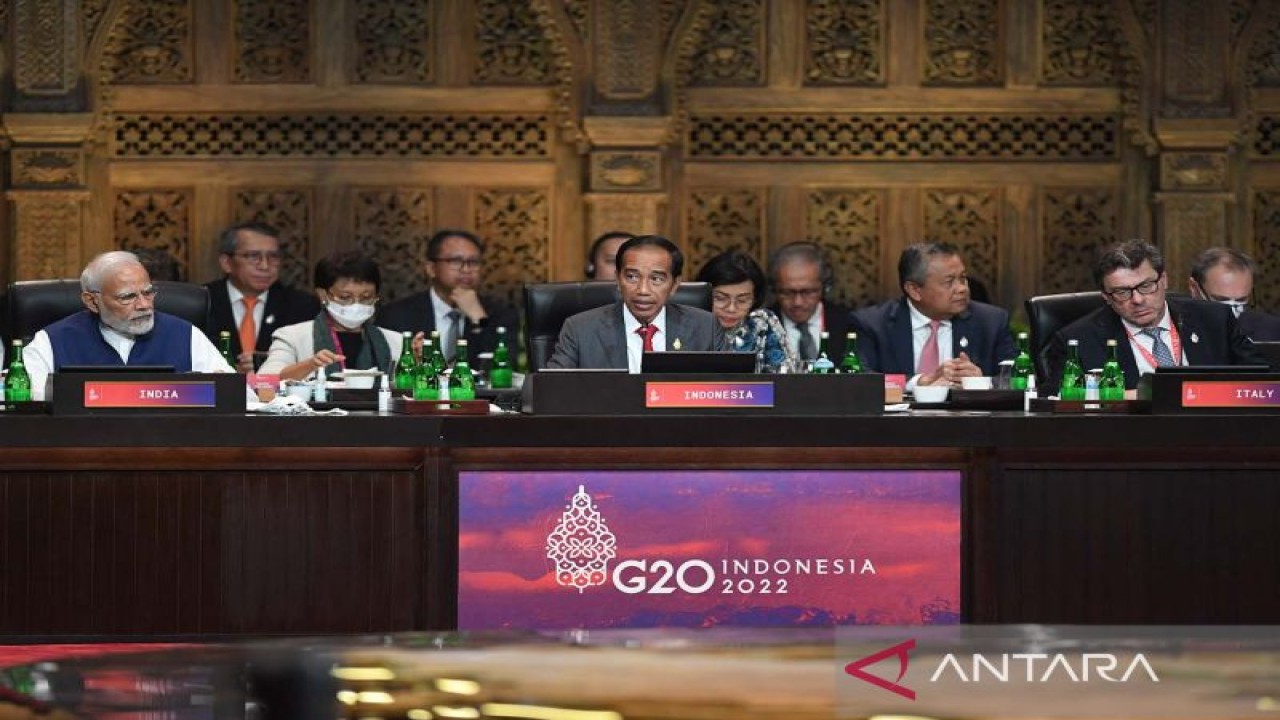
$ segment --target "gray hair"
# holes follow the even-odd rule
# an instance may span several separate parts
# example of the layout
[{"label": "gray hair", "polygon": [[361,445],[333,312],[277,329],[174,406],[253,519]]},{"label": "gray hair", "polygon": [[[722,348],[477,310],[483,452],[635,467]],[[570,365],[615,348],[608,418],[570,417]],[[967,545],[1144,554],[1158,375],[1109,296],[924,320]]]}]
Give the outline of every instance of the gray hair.
[{"label": "gray hair", "polygon": [[87,292],[101,292],[103,279],[115,268],[121,265],[132,264],[142,267],[142,263],[134,253],[127,251],[110,251],[97,256],[87,264],[81,275],[80,280],[82,291]]},{"label": "gray hair", "polygon": [[242,231],[249,231],[268,236],[276,240],[278,245],[280,240],[280,231],[273,226],[266,223],[255,221],[237,223],[227,227],[218,235],[218,255],[233,255],[237,252],[238,234]]},{"label": "gray hair", "polygon": [[959,251],[957,247],[948,243],[933,241],[912,244],[903,249],[899,259],[898,270],[900,288],[908,282],[923,286],[927,279],[929,262],[934,257],[950,257],[958,255]]}]

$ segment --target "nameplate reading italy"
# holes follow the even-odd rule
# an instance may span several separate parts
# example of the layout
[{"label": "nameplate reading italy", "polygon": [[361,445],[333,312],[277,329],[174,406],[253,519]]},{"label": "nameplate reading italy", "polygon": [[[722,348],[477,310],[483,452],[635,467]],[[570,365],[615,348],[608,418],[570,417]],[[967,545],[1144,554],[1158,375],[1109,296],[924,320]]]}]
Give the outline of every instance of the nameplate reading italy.
[{"label": "nameplate reading italy", "polygon": [[87,381],[84,385],[84,408],[216,408],[216,395],[215,382],[209,381],[169,382],[121,381]]},{"label": "nameplate reading italy", "polygon": [[1272,407],[1280,406],[1280,382],[1254,381],[1185,381],[1182,385],[1182,407],[1215,408]]},{"label": "nameplate reading italy", "polygon": [[774,407],[774,384],[770,382],[675,382],[651,381],[645,383],[646,408],[705,408]]}]

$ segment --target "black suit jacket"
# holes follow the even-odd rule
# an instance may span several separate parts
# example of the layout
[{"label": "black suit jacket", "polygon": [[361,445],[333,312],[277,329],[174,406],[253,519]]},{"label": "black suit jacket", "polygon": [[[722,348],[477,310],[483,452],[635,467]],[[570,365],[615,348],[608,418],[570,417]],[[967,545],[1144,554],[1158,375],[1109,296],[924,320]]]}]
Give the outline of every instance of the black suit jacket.
[{"label": "black suit jacket", "polygon": [[[838,365],[845,352],[846,336],[849,329],[848,322],[849,308],[823,299],[823,330],[828,333],[828,340],[825,346],[827,357]],[[789,321],[785,317],[780,306],[776,304],[769,309],[783,322],[784,329]]]},{"label": "black suit jacket", "polygon": [[[915,374],[913,338],[910,310],[905,297],[855,311],[850,318],[850,327],[858,333],[859,353],[865,366],[878,372],[911,376]],[[963,352],[987,375],[995,375],[1000,361],[1014,358],[1017,353],[1016,344],[1009,329],[1009,315],[1003,308],[971,300],[967,311],[951,318],[952,358]]]},{"label": "black suit jacket", "polygon": [[[1178,331],[1187,365],[1236,365],[1247,364],[1268,365],[1267,361],[1256,350],[1247,336],[1241,332],[1229,307],[1223,304],[1175,296],[1166,296],[1172,324]],[[1067,353],[1067,342],[1072,339],[1079,340],[1081,361],[1084,370],[1101,368],[1106,360],[1106,340],[1117,340],[1118,349],[1117,356],[1125,376],[1126,388],[1136,388],[1139,375],[1130,340],[1120,317],[1107,305],[1060,329],[1041,353],[1049,377],[1040,381],[1051,393],[1056,392]]]},{"label": "black suit jacket", "polygon": [[[269,288],[262,323],[257,329],[257,336],[254,350],[265,352],[269,350],[274,331],[282,327],[314,319],[320,310],[320,303],[314,295],[294,289],[277,282]],[[220,279],[204,285],[209,293],[211,307],[210,324],[205,333],[216,345],[220,331],[230,331],[232,351],[238,357],[243,351],[240,343],[238,327],[235,322],[226,280]],[[255,367],[260,366],[264,356],[255,357]]]},{"label": "black suit jacket", "polygon": [[1280,317],[1261,311],[1246,309],[1237,319],[1237,323],[1242,333],[1256,342],[1269,342],[1280,341]]},{"label": "black suit jacket", "polygon": [[[507,345],[514,353],[519,329],[519,316],[515,309],[505,305],[492,297],[481,295],[480,300],[488,315],[483,325],[476,325],[468,319],[465,323],[465,336],[468,341],[470,360],[474,368],[479,354],[493,351],[497,343],[497,327],[506,327]],[[423,331],[429,339],[431,331],[436,330],[431,291],[427,290],[405,297],[379,309],[376,322],[380,326],[388,330],[416,332]]]}]

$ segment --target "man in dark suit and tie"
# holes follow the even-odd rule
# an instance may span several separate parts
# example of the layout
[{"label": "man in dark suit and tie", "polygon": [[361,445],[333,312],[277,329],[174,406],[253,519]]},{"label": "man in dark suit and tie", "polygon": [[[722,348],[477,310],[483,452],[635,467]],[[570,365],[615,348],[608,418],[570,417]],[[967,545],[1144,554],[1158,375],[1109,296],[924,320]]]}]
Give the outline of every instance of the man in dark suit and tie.
[{"label": "man in dark suit and tie", "polygon": [[378,313],[377,324],[386,329],[424,333],[429,337],[432,331],[440,330],[443,352],[448,360],[453,361],[457,339],[468,339],[470,361],[474,366],[480,353],[492,353],[497,343],[497,327],[505,327],[508,334],[508,343],[512,343],[518,330],[518,315],[514,309],[493,298],[479,294],[484,262],[484,248],[478,236],[464,230],[447,229],[436,232],[428,241],[427,258],[424,269],[430,281],[430,289],[398,300],[382,308]]},{"label": "man in dark suit and tie", "polygon": [[866,366],[880,372],[908,376],[908,388],[918,385],[958,384],[960,377],[994,375],[1000,361],[1015,358],[1016,346],[1008,327],[1010,315],[1002,308],[970,300],[965,264],[955,247],[945,243],[930,242],[911,245],[904,249],[899,260],[898,271],[903,297],[857,311],[850,317],[850,326],[858,333],[859,351]]},{"label": "man in dark suit and tie", "polygon": [[820,247],[812,242],[793,242],[781,247],[771,256],[769,266],[769,279],[774,294],[778,301],[771,309],[782,321],[787,343],[793,357],[808,360],[816,360],[820,351],[819,344],[822,332],[828,332],[828,340],[825,348],[828,358],[838,364],[843,356],[846,344],[848,309],[829,300],[826,296],[834,283],[833,272]]},{"label": "man in dark suit and tie", "polygon": [[1155,245],[1133,238],[1105,249],[1093,270],[1106,305],[1057,331],[1043,352],[1045,367],[1050,376],[1045,384],[1052,391],[1059,383],[1069,340],[1077,340],[1084,370],[1102,367],[1106,360],[1106,341],[1117,340],[1119,362],[1123,370],[1128,390],[1136,388],[1140,375],[1165,366],[1252,364],[1266,365],[1266,361],[1258,355],[1251,342],[1239,329],[1230,308],[1223,304],[1187,298],[1167,297],[1168,280],[1162,255]]},{"label": "man in dark suit and tie", "polygon": [[320,304],[315,295],[288,287],[278,281],[282,257],[278,230],[264,223],[247,222],[229,226],[219,236],[219,262],[225,277],[206,284],[210,296],[211,320],[205,334],[216,343],[221,331],[230,332],[232,352],[239,372],[251,372],[264,361],[271,344],[273,332],[278,328],[312,319],[320,312]]},{"label": "man in dark suit and tie", "polygon": [[1242,332],[1255,342],[1268,341],[1280,341],[1280,317],[1250,307],[1254,278],[1258,270],[1256,262],[1247,254],[1239,250],[1223,247],[1211,247],[1201,252],[1193,261],[1188,287],[1191,297],[1225,304],[1230,307]]},{"label": "man in dark suit and tie", "polygon": [[622,244],[616,257],[616,269],[621,301],[576,314],[565,321],[552,356],[547,364],[547,368],[610,368],[639,373],[643,352],[683,350],[689,351],[728,350],[724,333],[712,314],[702,309],[667,303],[678,285],[683,266],[683,254],[673,243],[659,235],[633,237]]}]

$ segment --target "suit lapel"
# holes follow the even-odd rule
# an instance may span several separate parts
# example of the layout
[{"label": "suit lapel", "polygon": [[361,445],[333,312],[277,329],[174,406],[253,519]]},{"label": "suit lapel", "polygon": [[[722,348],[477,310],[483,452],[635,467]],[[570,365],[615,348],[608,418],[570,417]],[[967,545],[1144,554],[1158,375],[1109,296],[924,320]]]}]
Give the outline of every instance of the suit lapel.
[{"label": "suit lapel", "polygon": [[1214,364],[1214,356],[1203,340],[1210,336],[1195,318],[1176,307],[1171,301],[1168,305],[1171,323],[1178,331],[1180,344],[1185,364],[1190,365],[1199,365]]},{"label": "suit lapel", "polygon": [[621,303],[615,303],[598,328],[596,340],[599,344],[608,363],[608,367],[619,368],[628,368],[627,350],[627,339],[625,335],[625,328],[622,318],[623,307]]},{"label": "suit lapel", "polygon": [[908,376],[914,373],[914,357],[912,331],[910,319],[910,313],[906,300],[902,298],[891,310],[888,325],[890,340],[889,351],[893,354],[892,362],[887,366],[906,368]]},{"label": "suit lapel", "polygon": [[268,292],[267,301],[264,307],[263,321],[257,329],[256,344],[256,350],[269,350],[272,335],[276,328],[276,316],[282,316],[282,307],[285,299],[282,287],[277,283],[272,285]]}]

